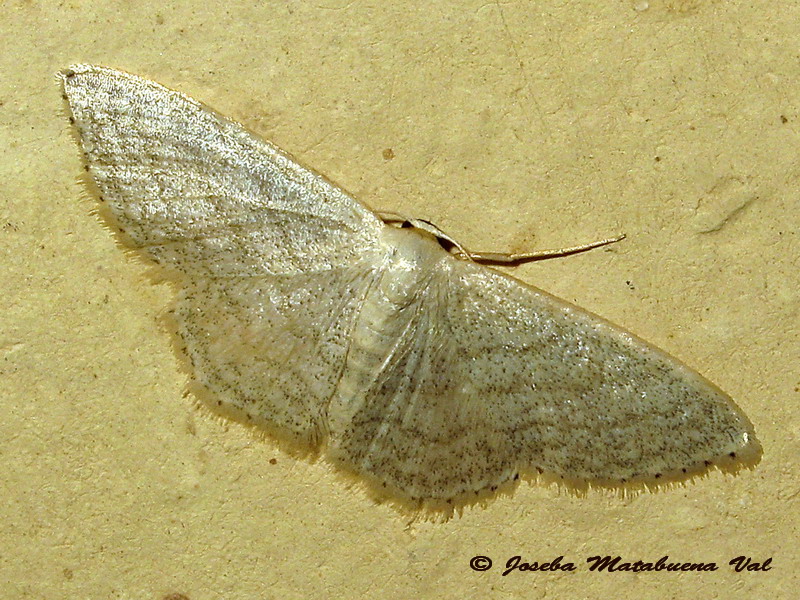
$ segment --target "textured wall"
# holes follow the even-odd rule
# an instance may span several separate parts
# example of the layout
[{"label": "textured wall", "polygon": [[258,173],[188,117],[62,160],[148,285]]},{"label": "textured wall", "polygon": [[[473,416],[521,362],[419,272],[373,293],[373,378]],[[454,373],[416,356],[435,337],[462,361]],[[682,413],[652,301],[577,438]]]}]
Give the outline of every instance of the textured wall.
[{"label": "textured wall", "polygon": [[[0,317],[0,455],[0,584],[8,598],[152,598],[357,597],[558,598],[787,597],[797,588],[798,372],[800,119],[796,24],[800,11],[793,1],[769,4],[672,1],[597,3],[353,2],[324,1],[263,4],[178,2],[167,8],[122,2],[5,2],[0,35],[10,45],[0,57],[0,283],[6,302]],[[142,265],[127,259],[92,214],[96,203],[79,183],[81,163],[53,74],[73,62],[94,62],[129,70],[190,94],[250,127],[374,207],[429,219],[472,249],[513,251],[571,245],[625,231],[629,238],[611,249],[517,268],[514,275],[616,322],[688,363],[730,393],[754,423],[765,452],[758,468],[733,476],[716,473],[682,487],[626,497],[599,490],[580,496],[555,486],[523,483],[514,494],[468,510],[446,523],[414,520],[386,505],[377,505],[325,465],[291,457],[245,428],[195,409],[160,319],[172,294],[166,285],[152,285]],[[591,573],[585,560],[593,555],[719,563],[719,571],[702,573]],[[502,578],[503,563],[515,554],[540,563],[561,555],[576,563],[576,572],[513,573]],[[770,571],[735,573],[726,562],[739,555],[773,559]],[[496,567],[481,574],[468,567],[473,555],[490,556]]]}]

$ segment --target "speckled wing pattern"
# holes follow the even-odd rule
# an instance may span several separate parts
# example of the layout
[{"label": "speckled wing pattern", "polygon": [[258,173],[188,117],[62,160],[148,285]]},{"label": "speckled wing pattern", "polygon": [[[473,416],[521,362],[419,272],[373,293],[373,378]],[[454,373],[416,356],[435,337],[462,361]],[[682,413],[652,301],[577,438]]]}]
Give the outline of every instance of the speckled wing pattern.
[{"label": "speckled wing pattern", "polygon": [[503,274],[466,261],[446,260],[428,281],[421,281],[408,323],[396,323],[396,341],[378,377],[363,381],[358,393],[349,395],[347,415],[336,430],[346,432],[334,446],[334,456],[366,473],[380,473],[380,484],[417,498],[464,499],[477,490],[493,490],[531,470],[576,484],[588,483],[609,486],[635,482],[648,483],[679,480],[705,470],[712,464],[726,465],[736,458],[750,461],[761,452],[750,422],[721,390],[673,358],[599,318]]},{"label": "speckled wing pattern", "polygon": [[78,65],[62,73],[64,89],[92,177],[124,242],[166,269],[179,286],[175,315],[179,334],[193,368],[193,389],[220,412],[241,416],[279,438],[322,452],[337,464],[393,497],[432,505],[467,501],[528,473],[543,473],[575,483],[609,485],[681,478],[736,458],[750,460],[761,452],[750,422],[723,392],[671,357],[596,317],[510,277],[447,253],[429,233],[392,227],[328,181],[296,164],[285,154],[188,97],[141,78],[104,67]]},{"label": "speckled wing pattern", "polygon": [[331,397],[343,365],[348,330],[376,262],[377,234],[384,225],[377,217],[321,177],[297,165],[282,152],[190,98],[149,81],[108,68],[79,65],[63,74],[64,89],[83,147],[88,168],[110,213],[110,221],[121,228],[124,241],[167,269],[181,285],[175,309],[178,331],[195,373],[195,391],[220,410],[252,420],[276,436],[303,444],[317,444],[324,429],[324,399]]}]

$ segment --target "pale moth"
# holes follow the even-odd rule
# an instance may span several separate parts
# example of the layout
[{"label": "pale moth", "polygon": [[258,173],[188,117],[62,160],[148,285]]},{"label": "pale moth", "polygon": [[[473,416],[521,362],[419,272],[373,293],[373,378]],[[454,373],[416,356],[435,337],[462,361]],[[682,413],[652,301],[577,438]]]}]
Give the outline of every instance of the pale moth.
[{"label": "pale moth", "polygon": [[298,165],[283,152],[187,96],[136,76],[100,66],[76,65],[61,74],[65,97],[109,224],[119,229],[122,242],[161,267],[178,289],[173,319],[192,372],[191,391],[217,411],[248,422],[294,447],[320,454],[382,495],[418,506],[447,507],[483,498],[525,475],[548,477],[576,486],[646,485],[685,479],[715,466],[727,468],[757,460],[761,450],[750,422],[723,391],[673,358],[602,319],[475,261],[504,257],[472,255],[428,223],[411,219],[402,226],[378,215],[322,177]]}]

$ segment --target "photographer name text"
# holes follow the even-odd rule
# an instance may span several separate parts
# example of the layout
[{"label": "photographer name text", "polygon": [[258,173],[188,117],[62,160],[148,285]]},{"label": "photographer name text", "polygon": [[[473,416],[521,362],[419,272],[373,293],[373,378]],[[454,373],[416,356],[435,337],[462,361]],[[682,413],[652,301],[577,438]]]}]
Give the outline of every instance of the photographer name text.
[{"label": "photographer name text", "polygon": [[[609,573],[624,572],[709,572],[718,571],[721,567],[715,562],[678,562],[666,555],[652,562],[642,560],[628,561],[619,556],[604,556],[596,555],[586,559],[589,571]],[[524,572],[536,572],[577,571],[578,567],[562,555],[550,560],[542,562],[528,562],[518,555],[510,558],[506,561],[502,575]],[[748,556],[742,555],[729,560],[727,564],[732,571],[739,572],[766,572],[771,570],[772,557],[757,561]],[[488,556],[473,556],[469,563],[472,570],[481,572],[490,570],[494,563]]]}]

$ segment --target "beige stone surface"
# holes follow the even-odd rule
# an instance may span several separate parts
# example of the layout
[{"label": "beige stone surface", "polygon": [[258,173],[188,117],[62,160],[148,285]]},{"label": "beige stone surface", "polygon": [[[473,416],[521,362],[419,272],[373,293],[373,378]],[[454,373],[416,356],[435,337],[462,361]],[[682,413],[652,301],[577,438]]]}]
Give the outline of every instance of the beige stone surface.
[{"label": "beige stone surface", "polygon": [[[32,2],[3,2],[0,109],[0,279],[5,305],[0,317],[0,596],[7,598],[364,598],[792,598],[798,587],[798,464],[800,261],[800,64],[797,47],[800,7],[794,2],[639,1],[566,3],[498,2],[230,2],[224,3]],[[170,303],[169,287],[150,283],[143,265],[128,259],[92,214],[95,202],[79,183],[81,165],[53,73],[73,62],[92,62],[129,70],[193,95],[258,132],[373,207],[430,219],[470,248],[492,250],[558,247],[625,232],[629,238],[609,250],[519,267],[514,275],[616,322],[687,362],[730,393],[753,421],[765,452],[757,468],[732,476],[716,472],[681,487],[626,497],[596,490],[581,497],[551,485],[529,484],[443,523],[415,520],[349,486],[325,464],[295,459],[240,425],[221,421],[195,408],[160,318]],[[618,554],[625,560],[716,562],[720,569],[703,573],[590,573],[587,557]],[[543,562],[563,555],[577,571],[502,574],[507,559]],[[770,571],[735,573],[727,561],[741,555],[772,560]],[[469,569],[472,556],[491,556],[495,566],[482,574]]]}]

